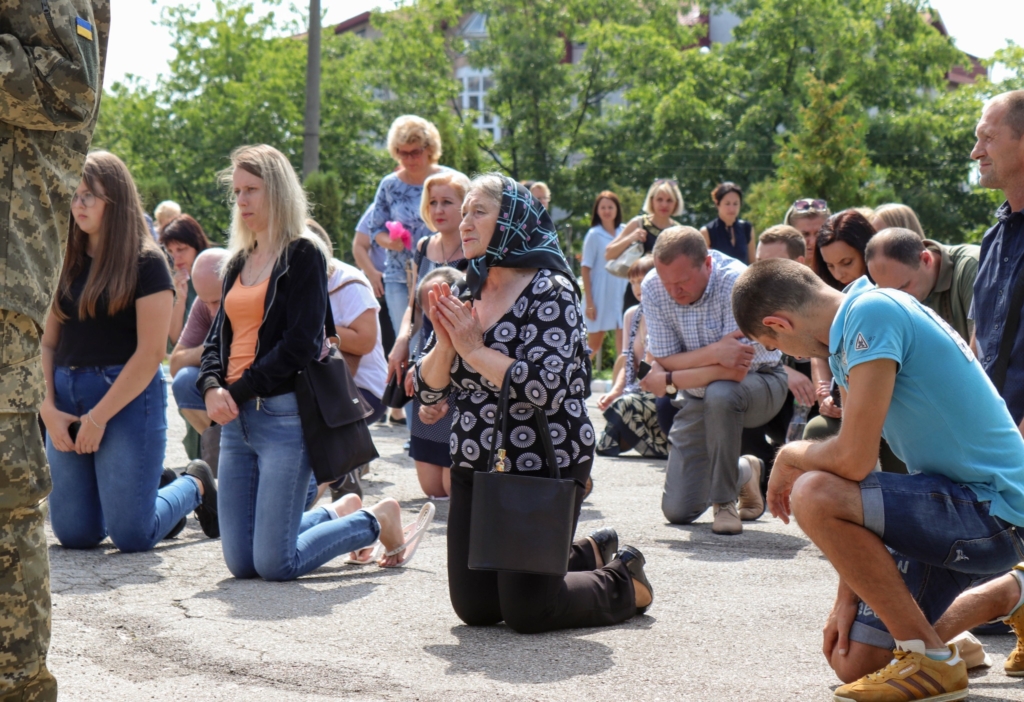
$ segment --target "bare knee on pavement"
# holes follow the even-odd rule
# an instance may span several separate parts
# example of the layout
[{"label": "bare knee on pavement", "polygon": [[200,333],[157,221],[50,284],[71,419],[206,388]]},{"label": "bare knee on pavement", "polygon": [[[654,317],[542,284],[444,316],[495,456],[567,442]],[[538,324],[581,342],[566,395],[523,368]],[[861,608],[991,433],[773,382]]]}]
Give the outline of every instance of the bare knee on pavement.
[{"label": "bare knee on pavement", "polygon": [[830,665],[840,680],[844,683],[850,683],[868,674],[876,671],[886,666],[893,657],[892,651],[858,642],[850,641],[849,652],[842,656],[838,651],[834,651],[830,661]]}]

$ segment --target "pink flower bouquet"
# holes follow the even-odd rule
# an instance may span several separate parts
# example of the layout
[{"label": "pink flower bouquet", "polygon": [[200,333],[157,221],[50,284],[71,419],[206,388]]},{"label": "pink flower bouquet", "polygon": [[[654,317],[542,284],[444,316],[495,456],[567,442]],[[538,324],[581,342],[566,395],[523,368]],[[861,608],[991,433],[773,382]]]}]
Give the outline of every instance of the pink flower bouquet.
[{"label": "pink flower bouquet", "polygon": [[394,221],[387,221],[385,226],[389,233],[391,240],[401,240],[406,250],[412,249],[412,234],[406,229],[402,223]]}]

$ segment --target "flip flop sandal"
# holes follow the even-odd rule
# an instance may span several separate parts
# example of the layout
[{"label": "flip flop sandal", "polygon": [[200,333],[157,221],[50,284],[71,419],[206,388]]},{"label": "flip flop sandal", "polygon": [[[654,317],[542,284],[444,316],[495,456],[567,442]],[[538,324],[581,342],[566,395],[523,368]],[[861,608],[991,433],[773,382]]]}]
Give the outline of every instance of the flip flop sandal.
[{"label": "flip flop sandal", "polygon": [[405,543],[395,549],[384,552],[383,557],[390,557],[405,552],[405,559],[396,565],[381,567],[396,568],[405,567],[413,558],[435,514],[436,509],[433,503],[427,502],[421,510],[416,520],[405,528],[406,539]]},{"label": "flip flop sandal", "polygon": [[369,555],[363,558],[349,556],[344,562],[346,564],[363,566],[372,564],[380,559],[380,553],[384,546],[378,541],[355,552],[357,554],[364,551],[368,551]]}]

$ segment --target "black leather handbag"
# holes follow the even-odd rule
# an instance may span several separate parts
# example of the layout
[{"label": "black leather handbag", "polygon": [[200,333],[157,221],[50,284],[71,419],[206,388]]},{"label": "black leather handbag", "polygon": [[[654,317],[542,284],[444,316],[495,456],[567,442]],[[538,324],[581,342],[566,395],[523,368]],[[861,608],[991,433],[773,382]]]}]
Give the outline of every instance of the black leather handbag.
[{"label": "black leather handbag", "polygon": [[494,436],[488,464],[492,470],[474,473],[468,563],[470,569],[564,576],[567,571],[572,536],[577,484],[573,479],[561,479],[545,412],[535,407],[533,415],[538,425],[538,436],[543,444],[549,477],[509,473],[504,449],[498,449],[499,438],[507,443],[511,365],[503,382],[495,424],[500,421],[501,434]]},{"label": "black leather handbag", "polygon": [[295,388],[303,434],[309,453],[314,475],[318,484],[334,481],[355,469],[379,457],[365,420],[373,411],[358,389],[344,357],[338,347],[335,327],[328,303],[325,326],[331,344],[328,354],[322,359],[314,359],[296,377]]},{"label": "black leather handbag", "polygon": [[404,373],[396,373],[391,378],[385,388],[382,398],[382,404],[386,407],[394,409],[400,409],[406,406],[413,399],[405,393]]}]

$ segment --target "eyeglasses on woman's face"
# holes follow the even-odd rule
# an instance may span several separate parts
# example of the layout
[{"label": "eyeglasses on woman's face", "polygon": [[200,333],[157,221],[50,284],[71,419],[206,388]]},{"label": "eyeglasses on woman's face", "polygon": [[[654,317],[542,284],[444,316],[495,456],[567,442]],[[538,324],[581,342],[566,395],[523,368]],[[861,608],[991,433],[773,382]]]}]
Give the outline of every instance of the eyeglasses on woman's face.
[{"label": "eyeglasses on woman's face", "polygon": [[826,212],[828,209],[827,202],[822,199],[799,199],[794,202],[792,208],[797,212],[806,212],[810,211],[819,212]]},{"label": "eyeglasses on woman's face", "polygon": [[71,202],[72,206],[79,204],[85,208],[90,208],[94,206],[97,200],[96,194],[86,191],[88,192],[80,193],[76,192],[73,196]]},{"label": "eyeglasses on woman's face", "polygon": [[416,159],[423,155],[425,149],[421,147],[407,150],[403,149],[397,149],[396,152],[400,159]]}]

